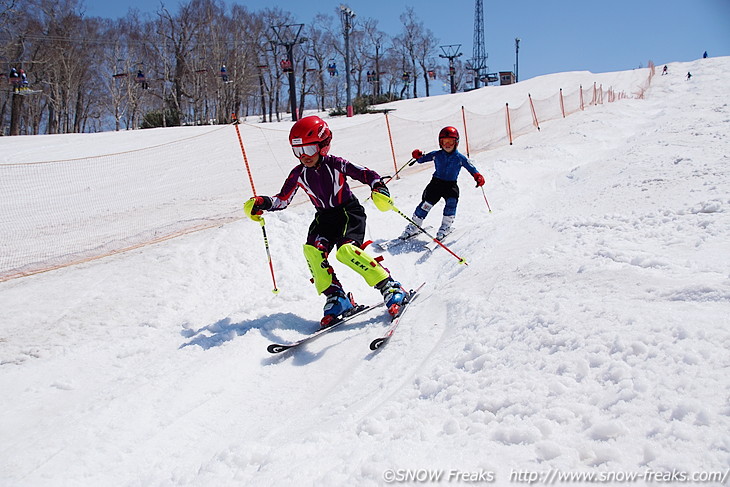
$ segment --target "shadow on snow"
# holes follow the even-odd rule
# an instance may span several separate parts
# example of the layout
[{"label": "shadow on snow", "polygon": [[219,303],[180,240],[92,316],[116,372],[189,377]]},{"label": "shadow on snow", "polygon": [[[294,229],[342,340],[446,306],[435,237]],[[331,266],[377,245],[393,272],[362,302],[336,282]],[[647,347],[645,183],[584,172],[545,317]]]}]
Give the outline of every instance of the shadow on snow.
[{"label": "shadow on snow", "polygon": [[272,330],[296,330],[305,334],[315,332],[319,327],[319,322],[305,319],[291,313],[277,313],[251,320],[240,322],[234,322],[229,318],[225,318],[214,323],[203,327],[197,330],[185,329],[180,333],[186,338],[191,339],[187,342],[182,344],[179,348],[196,345],[206,350],[218,346],[239,336],[244,335],[249,331],[255,329],[259,330],[264,337],[272,341],[283,340]]},{"label": "shadow on snow", "polygon": [[[190,346],[198,346],[205,350],[219,346],[239,336],[244,335],[251,330],[258,330],[265,339],[273,343],[285,343],[296,340],[319,330],[319,322],[302,318],[292,313],[278,313],[251,320],[240,322],[234,322],[228,317],[196,330],[185,329],[181,333],[188,341],[180,345],[180,349]],[[272,363],[296,353],[300,358],[296,364],[305,364],[317,359],[323,355],[332,345],[327,346],[317,353],[312,353],[305,350],[308,345],[304,345],[279,354],[273,355],[268,362]],[[335,336],[344,331],[360,330],[371,324],[384,322],[381,314],[348,323],[337,329],[332,331],[331,335]],[[292,330],[298,332],[301,336],[293,337],[289,334],[285,337],[278,332]]]}]

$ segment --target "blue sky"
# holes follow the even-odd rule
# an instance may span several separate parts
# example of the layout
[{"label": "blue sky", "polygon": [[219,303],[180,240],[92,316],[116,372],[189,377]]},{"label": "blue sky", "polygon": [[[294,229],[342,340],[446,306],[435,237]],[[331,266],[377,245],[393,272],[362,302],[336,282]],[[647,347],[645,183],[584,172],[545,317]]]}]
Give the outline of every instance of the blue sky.
[{"label": "blue sky", "polygon": [[[594,72],[620,71],[645,66],[650,59],[658,65],[675,61],[688,61],[699,58],[705,50],[711,56],[730,56],[730,0],[615,0],[601,4],[587,1],[567,0],[548,1],[542,0],[484,0],[485,39],[489,70],[493,72],[514,70],[515,60],[515,38],[520,37],[519,76],[522,80],[549,73],[586,70]],[[334,15],[342,2],[357,14],[356,20],[368,18],[378,19],[380,29],[391,35],[399,34],[401,27],[399,16],[409,6],[414,7],[420,20],[431,30],[440,45],[460,45],[464,60],[472,58],[475,0],[354,0],[347,2],[280,0],[274,5],[292,13],[298,23],[309,23],[318,12]],[[86,15],[113,18],[123,17],[131,7],[153,15],[162,2],[153,0],[86,0]],[[223,0],[227,4],[241,4],[256,12],[272,5],[271,0]],[[181,2],[177,0],[163,0],[164,5],[174,13]],[[446,65],[446,60],[437,58],[436,62]]]}]

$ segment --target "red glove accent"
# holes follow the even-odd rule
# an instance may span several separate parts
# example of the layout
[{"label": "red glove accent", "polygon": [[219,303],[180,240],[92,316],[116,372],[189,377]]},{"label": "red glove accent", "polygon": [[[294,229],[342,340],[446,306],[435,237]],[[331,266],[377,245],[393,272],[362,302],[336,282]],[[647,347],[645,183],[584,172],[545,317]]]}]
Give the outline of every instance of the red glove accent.
[{"label": "red glove accent", "polygon": [[416,149],[412,151],[412,158],[414,159],[418,159],[422,157],[423,157],[424,153],[419,149]]},{"label": "red glove accent", "polygon": [[479,187],[484,185],[485,184],[485,180],[483,176],[479,173],[478,172],[472,175],[476,183],[476,187]]},{"label": "red glove accent", "polygon": [[262,215],[264,210],[269,210],[272,206],[272,202],[270,197],[264,196],[257,196],[252,198],[255,201],[250,212],[254,215]]},{"label": "red glove accent", "polygon": [[255,215],[262,215],[263,213],[262,209],[261,208],[264,204],[264,198],[260,196],[257,196],[253,198],[254,200],[254,204],[252,208],[252,212],[251,213]]}]

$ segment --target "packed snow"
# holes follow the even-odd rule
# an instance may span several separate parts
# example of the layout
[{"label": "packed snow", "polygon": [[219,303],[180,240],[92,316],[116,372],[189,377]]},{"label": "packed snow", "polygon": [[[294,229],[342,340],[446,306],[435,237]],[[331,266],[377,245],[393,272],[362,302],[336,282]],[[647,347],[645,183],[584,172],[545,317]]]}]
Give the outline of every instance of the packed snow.
[{"label": "packed snow", "polygon": [[[668,478],[718,485],[727,481],[730,464],[730,201],[730,58],[712,58],[669,65],[669,75],[657,73],[645,98],[606,103],[546,124],[508,146],[470,155],[487,182],[482,193],[464,170],[455,231],[444,243],[469,263],[464,265],[443,249],[423,250],[428,239],[383,253],[385,266],[408,288],[427,282],[390,342],[376,353],[367,346],[387,328],[383,307],[294,351],[272,356],[265,349],[270,342],[294,340],[317,329],[324,299],[313,290],[301,249],[314,209],[306,203],[264,216],[279,293],[275,294],[259,225],[246,219],[107,258],[0,283],[0,486],[326,486],[436,483],[504,485],[529,482],[562,483],[571,474],[603,475],[585,481],[617,484],[635,475],[638,485]],[[2,153],[72,154],[108,154],[110,147],[131,148],[184,137],[192,127],[107,134],[5,138]],[[388,184],[397,207],[410,216],[431,174],[430,169],[416,166]],[[432,120],[476,92],[400,102],[411,119]],[[379,242],[397,237],[407,222],[394,212],[381,213],[368,201],[368,237]],[[340,278],[360,303],[376,303],[381,297],[353,272],[333,261]],[[358,125],[357,118],[330,120],[336,135],[331,153],[339,154],[353,142],[336,137],[338,124]],[[413,133],[414,148],[434,150],[437,133]],[[280,173],[256,183],[272,195],[284,180]],[[425,224],[437,228],[443,203],[433,209]],[[561,73],[561,82],[590,75]],[[241,205],[251,190],[241,187]]]}]

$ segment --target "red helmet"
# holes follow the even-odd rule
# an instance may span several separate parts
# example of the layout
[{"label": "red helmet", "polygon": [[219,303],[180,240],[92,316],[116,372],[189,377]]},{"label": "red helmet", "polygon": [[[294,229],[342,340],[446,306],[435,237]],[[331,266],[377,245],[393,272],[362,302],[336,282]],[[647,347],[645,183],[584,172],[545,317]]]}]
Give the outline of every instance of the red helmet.
[{"label": "red helmet", "polygon": [[448,126],[441,129],[439,133],[439,145],[442,149],[441,142],[441,138],[450,138],[455,139],[455,147],[458,147],[459,139],[459,135],[458,130],[452,126]]},{"label": "red helmet", "polygon": [[332,137],[332,134],[326,122],[317,116],[308,116],[297,121],[292,127],[289,135],[290,145],[293,147],[318,144],[319,148],[319,154],[323,156],[327,155]]}]

